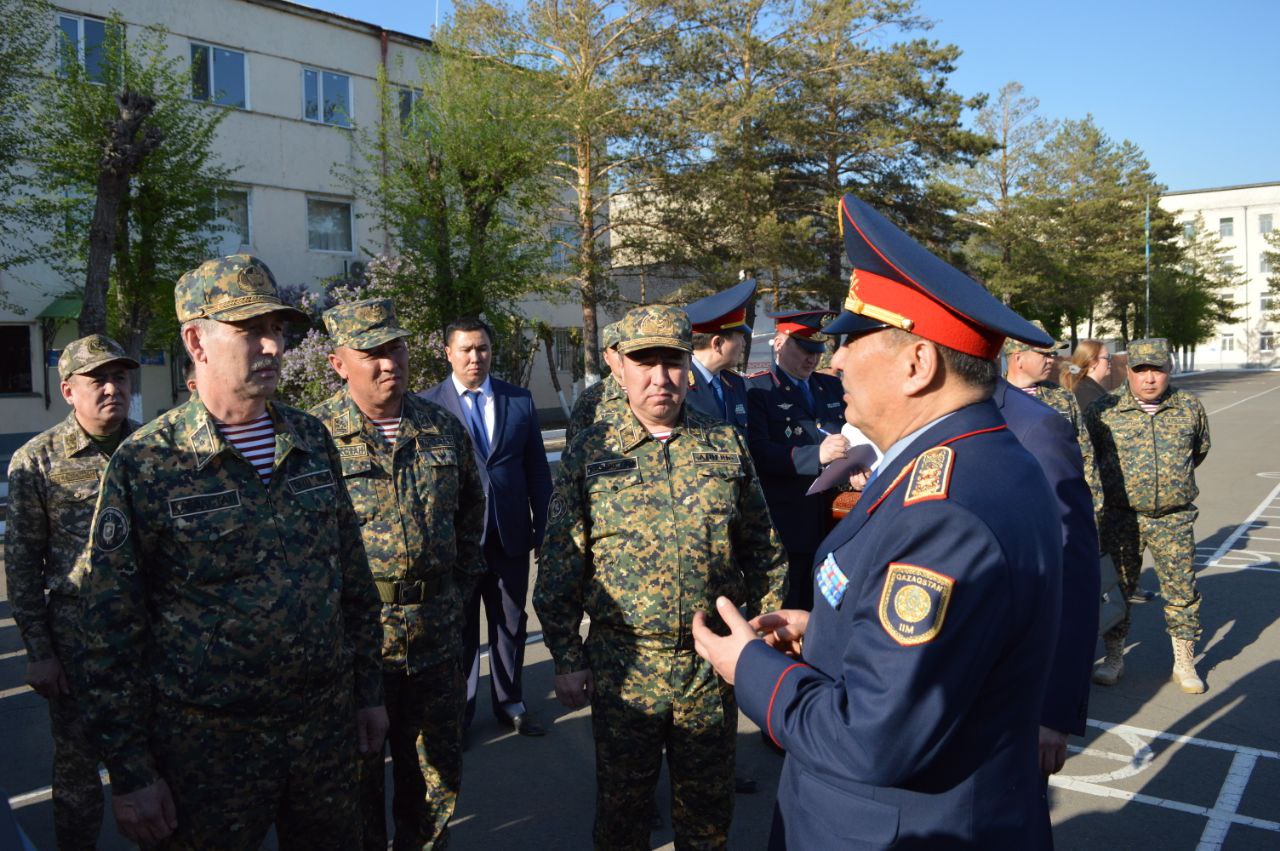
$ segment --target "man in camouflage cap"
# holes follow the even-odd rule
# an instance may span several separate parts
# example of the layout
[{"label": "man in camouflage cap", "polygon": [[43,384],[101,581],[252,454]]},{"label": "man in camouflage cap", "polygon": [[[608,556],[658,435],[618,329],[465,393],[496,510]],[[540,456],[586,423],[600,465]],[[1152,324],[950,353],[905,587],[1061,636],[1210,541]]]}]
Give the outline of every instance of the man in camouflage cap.
[{"label": "man in camouflage cap", "polygon": [[[1101,512],[1103,499],[1101,483],[1091,438],[1075,395],[1049,379],[1062,344],[1050,347],[1040,347],[1008,337],[1002,348],[1006,363],[1006,381],[1025,393],[1045,403],[1067,419],[1076,435],[1083,459],[1086,481],[1091,491],[1095,515]],[[1044,325],[1039,320],[1032,320],[1031,324],[1041,331],[1045,331]]]},{"label": "man in camouflage cap", "polygon": [[[733,426],[690,409],[685,403],[692,346],[690,322],[682,309],[651,305],[631,310],[619,324],[617,353],[628,405],[620,416],[601,418],[575,435],[562,455],[533,602],[555,665],[555,694],[572,709],[591,703],[597,767],[597,794],[594,839],[596,848],[648,848],[653,795],[665,746],[673,785],[672,821],[678,847],[719,848],[726,844],[733,808],[737,711],[731,690],[694,651],[689,633],[694,611],[713,608],[717,595],[732,594],[752,614],[779,605],[785,592],[786,557],[769,516],[745,441]],[[585,645],[578,633],[584,614],[592,619]]]},{"label": "man in camouflage cap", "polygon": [[[1105,502],[1100,529],[1102,549],[1113,556],[1126,599],[1135,591],[1145,549],[1152,550],[1174,656],[1172,679],[1187,693],[1204,693],[1206,686],[1194,668],[1194,646],[1201,633],[1199,617],[1200,599],[1194,576],[1196,497],[1198,493],[1194,472],[1210,451],[1209,421],[1202,405],[1195,396],[1170,384],[1171,359],[1166,339],[1145,339],[1132,342],[1128,350],[1128,380],[1125,389],[1097,399],[1086,412],[1086,421],[1097,450]],[[1105,635],[1106,659],[1094,672],[1093,682],[1112,686],[1124,672],[1123,651],[1129,625],[1128,612],[1124,620]]]},{"label": "man in camouflage cap", "polygon": [[[383,682],[390,725],[388,737],[393,764],[394,848],[445,847],[461,779],[461,719],[466,695],[462,666],[462,618],[464,603],[485,567],[481,549],[485,501],[481,479],[465,428],[456,418],[436,404],[406,392],[409,358],[408,331],[398,327],[391,300],[373,299],[332,307],[323,317],[334,346],[328,360],[346,386],[310,411],[326,425],[338,447],[346,489],[360,521],[365,550],[381,601]],[[361,815],[364,849],[387,848],[384,763],[381,749],[366,755],[361,764]]]},{"label": "man in camouflage cap", "polygon": [[306,315],[281,303],[268,267],[246,254],[205,263],[179,280],[174,295],[183,341],[195,367],[196,397],[139,429],[116,453],[106,471],[93,523],[88,571],[83,589],[87,710],[111,777],[116,822],[125,837],[144,845],[165,841],[168,848],[258,847],[274,822],[281,848],[351,849],[358,843],[356,753],[380,751],[387,724],[380,671],[380,605],[364,552],[359,520],[341,484],[340,454],[319,419],[271,400],[278,380],[285,320]]},{"label": "man in camouflage cap", "polygon": [[602,331],[602,355],[610,371],[604,378],[584,390],[575,402],[565,434],[566,445],[577,432],[597,421],[600,417],[626,411],[625,392],[620,382],[620,363],[617,350],[619,322],[607,324]]},{"label": "man in camouflage cap", "polygon": [[77,339],[65,347],[58,364],[62,394],[72,410],[62,422],[31,439],[14,454],[8,471],[9,501],[5,539],[5,572],[13,616],[27,651],[27,683],[48,702],[54,746],[52,790],[55,835],[59,849],[92,849],[96,846],[103,813],[103,795],[98,773],[99,755],[90,742],[78,702],[80,690],[74,667],[80,655],[80,588],[84,570],[77,563],[87,546],[94,502],[106,464],[121,441],[138,427],[126,418],[132,393],[128,371],[139,366],[113,339],[97,334]]}]

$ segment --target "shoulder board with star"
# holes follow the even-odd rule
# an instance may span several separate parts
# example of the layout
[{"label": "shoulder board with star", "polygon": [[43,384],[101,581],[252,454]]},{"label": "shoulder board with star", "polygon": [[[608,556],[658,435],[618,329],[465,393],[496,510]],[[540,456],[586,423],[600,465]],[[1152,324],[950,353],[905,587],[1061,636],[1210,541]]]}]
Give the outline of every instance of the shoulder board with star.
[{"label": "shoulder board with star", "polygon": [[937,446],[928,450],[918,457],[914,464],[904,497],[904,506],[926,501],[947,499],[955,454],[950,446]]}]

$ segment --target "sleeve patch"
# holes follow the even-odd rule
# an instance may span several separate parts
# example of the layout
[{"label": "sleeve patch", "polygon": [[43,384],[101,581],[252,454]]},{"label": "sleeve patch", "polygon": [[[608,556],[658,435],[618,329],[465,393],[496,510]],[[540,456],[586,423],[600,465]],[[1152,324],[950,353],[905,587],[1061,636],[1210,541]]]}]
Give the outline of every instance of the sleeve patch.
[{"label": "sleeve patch", "polygon": [[567,509],[566,501],[562,493],[556,492],[551,499],[548,511],[551,520],[557,520],[565,514]]},{"label": "sleeve patch", "polygon": [[879,619],[887,634],[901,646],[911,646],[926,643],[934,639],[941,631],[955,581],[940,573],[925,568],[904,564],[894,563],[889,565],[879,605]]},{"label": "sleeve patch", "polygon": [[103,552],[110,552],[120,548],[126,541],[130,532],[128,520],[122,511],[114,507],[106,507],[98,516],[94,532],[94,543],[97,549]]},{"label": "sleeve patch", "polygon": [[915,461],[904,498],[904,507],[919,502],[933,500],[945,500],[948,495],[951,472],[954,462],[954,450],[948,446],[937,446],[926,451]]}]

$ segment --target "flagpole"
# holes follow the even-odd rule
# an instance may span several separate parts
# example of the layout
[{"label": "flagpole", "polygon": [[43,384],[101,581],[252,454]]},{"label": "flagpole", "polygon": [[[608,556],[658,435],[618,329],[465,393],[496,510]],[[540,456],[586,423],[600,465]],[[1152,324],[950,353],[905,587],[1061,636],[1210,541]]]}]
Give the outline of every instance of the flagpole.
[{"label": "flagpole", "polygon": [[1146,194],[1146,207],[1144,227],[1145,235],[1146,285],[1146,309],[1145,336],[1150,339],[1151,333],[1151,280],[1150,251],[1150,195]]}]

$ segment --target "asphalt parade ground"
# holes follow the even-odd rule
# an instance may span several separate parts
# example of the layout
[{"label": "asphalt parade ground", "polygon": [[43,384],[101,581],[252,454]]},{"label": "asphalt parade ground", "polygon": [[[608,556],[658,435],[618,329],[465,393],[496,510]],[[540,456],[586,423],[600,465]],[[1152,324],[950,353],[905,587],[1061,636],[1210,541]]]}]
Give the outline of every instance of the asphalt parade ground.
[{"label": "asphalt parade ground", "polygon": [[[1175,378],[1175,383],[1198,394],[1211,418],[1212,452],[1198,472],[1197,566],[1203,628],[1197,666],[1209,687],[1205,695],[1186,695],[1170,682],[1171,652],[1158,599],[1135,607],[1123,679],[1113,688],[1092,687],[1087,736],[1070,740],[1071,753],[1063,771],[1052,778],[1050,793],[1058,849],[1280,849],[1280,567],[1280,372],[1212,372]],[[589,848],[594,797],[594,759],[588,710],[568,713],[553,700],[551,664],[532,612],[525,670],[526,703],[551,730],[543,739],[520,738],[495,722],[490,712],[487,675],[481,681],[480,702],[464,760],[464,780],[451,836],[454,849],[552,849]],[[51,754],[46,703],[22,684],[26,660],[0,576],[0,782],[20,824],[38,849],[54,849],[49,783]],[[747,850],[765,847],[780,759],[763,745],[753,723],[740,718],[737,771],[759,781],[758,793],[738,796],[730,846]],[[664,776],[657,793],[661,823],[651,836],[654,849],[671,847],[669,790]],[[109,803],[100,848],[131,847],[116,834]],[[1157,589],[1149,558],[1140,584]]]}]

